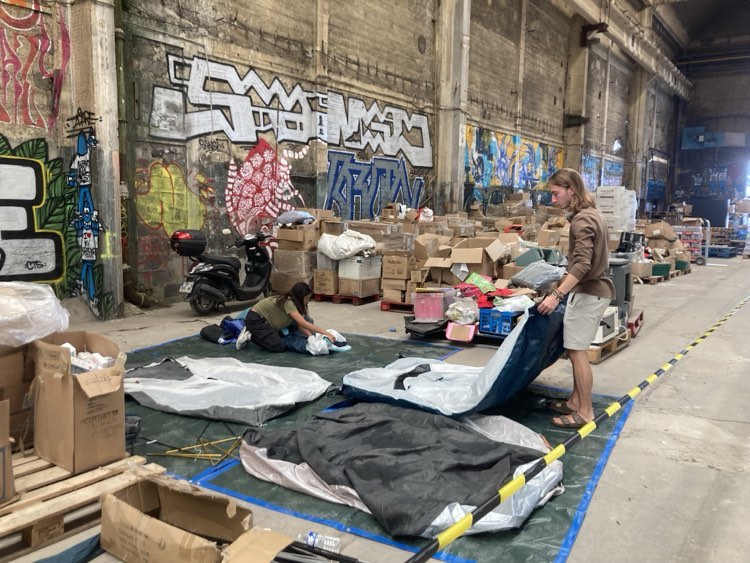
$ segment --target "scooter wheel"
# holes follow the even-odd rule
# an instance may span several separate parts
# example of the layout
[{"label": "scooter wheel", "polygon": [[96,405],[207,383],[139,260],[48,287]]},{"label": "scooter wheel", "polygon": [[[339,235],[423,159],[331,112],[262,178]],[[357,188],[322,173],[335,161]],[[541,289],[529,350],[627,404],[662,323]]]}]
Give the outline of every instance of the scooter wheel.
[{"label": "scooter wheel", "polygon": [[192,308],[196,313],[203,315],[210,313],[217,309],[220,303],[204,294],[201,294],[195,299],[189,302]]}]

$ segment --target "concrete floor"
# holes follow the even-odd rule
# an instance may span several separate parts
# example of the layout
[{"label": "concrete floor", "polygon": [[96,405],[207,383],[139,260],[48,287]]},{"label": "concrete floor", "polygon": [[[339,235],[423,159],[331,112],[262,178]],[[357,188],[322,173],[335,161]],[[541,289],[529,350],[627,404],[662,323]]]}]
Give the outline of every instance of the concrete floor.
[{"label": "concrete floor", "polygon": [[[749,301],[702,343],[688,353],[676,366],[638,397],[604,471],[568,561],[746,561],[750,555],[750,534],[746,532],[750,514],[750,482],[748,478],[750,403],[750,307]],[[645,311],[644,326],[631,345],[594,368],[594,393],[620,397],[633,388],[750,296],[750,260],[713,258],[706,267],[693,266],[691,274],[653,285],[637,285],[635,307]],[[237,305],[214,315],[200,318],[184,303],[102,323],[90,317],[82,303],[70,302],[71,329],[96,331],[107,335],[127,351],[198,333],[205,326],[245,308]],[[309,309],[317,324],[347,333],[369,334],[390,338],[406,338],[402,313],[381,311],[378,302],[360,306],[313,301]],[[540,376],[536,383],[563,388],[571,387],[571,372],[567,362],[559,361]],[[482,366],[494,352],[494,347],[481,345],[468,347],[450,358],[449,362]],[[390,553],[374,559],[372,552],[365,558],[372,561],[402,560]]]}]

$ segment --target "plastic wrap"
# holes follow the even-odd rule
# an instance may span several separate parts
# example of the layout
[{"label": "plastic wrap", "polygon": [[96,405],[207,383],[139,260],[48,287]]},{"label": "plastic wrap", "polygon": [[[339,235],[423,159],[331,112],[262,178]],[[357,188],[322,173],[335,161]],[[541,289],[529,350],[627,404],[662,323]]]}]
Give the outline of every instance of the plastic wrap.
[{"label": "plastic wrap", "polygon": [[339,236],[327,234],[322,234],[318,242],[318,251],[322,253],[329,258],[335,260],[339,260],[356,255],[362,251],[373,249],[376,245],[375,240],[370,236],[351,230],[347,230]]},{"label": "plastic wrap", "polygon": [[529,288],[541,293],[545,293],[553,288],[554,284],[560,280],[565,273],[565,269],[548,263],[544,261],[537,261],[530,264],[510,279],[511,283],[517,286]]},{"label": "plastic wrap", "polygon": [[20,346],[54,333],[67,330],[69,323],[69,314],[55,295],[50,286],[46,285],[27,282],[0,282],[0,301],[2,305],[0,309],[0,345],[13,346]]},{"label": "plastic wrap", "polygon": [[476,323],[479,316],[479,312],[476,300],[468,297],[463,297],[450,304],[445,314],[446,318],[458,324],[465,325]]}]

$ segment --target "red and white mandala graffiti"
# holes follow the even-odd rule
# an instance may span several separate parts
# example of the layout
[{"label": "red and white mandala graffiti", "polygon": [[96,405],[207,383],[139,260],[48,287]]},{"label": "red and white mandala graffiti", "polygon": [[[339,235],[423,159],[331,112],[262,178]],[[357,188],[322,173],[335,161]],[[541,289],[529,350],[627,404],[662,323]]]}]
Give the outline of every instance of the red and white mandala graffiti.
[{"label": "red and white mandala graffiti", "polygon": [[257,232],[264,218],[274,219],[283,212],[294,209],[293,201],[298,198],[304,203],[300,194],[291,183],[290,174],[290,166],[286,158],[301,158],[307,152],[307,147],[297,153],[285,150],[280,158],[266,140],[261,139],[255,147],[249,151],[243,163],[239,165],[234,159],[230,160],[226,193],[226,206],[230,221],[240,235]]}]

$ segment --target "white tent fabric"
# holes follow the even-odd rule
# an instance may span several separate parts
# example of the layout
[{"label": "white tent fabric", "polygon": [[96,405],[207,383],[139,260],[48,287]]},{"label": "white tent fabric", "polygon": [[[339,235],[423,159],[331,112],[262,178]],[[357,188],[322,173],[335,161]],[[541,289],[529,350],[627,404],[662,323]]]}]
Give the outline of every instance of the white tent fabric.
[{"label": "white tent fabric", "polygon": [[[528,314],[524,314],[487,364],[482,367],[452,364],[438,360],[415,357],[401,358],[384,367],[365,368],[351,372],[343,377],[343,385],[384,397],[411,402],[448,416],[466,413],[478,405],[492,387],[514,349],[514,347],[528,320]],[[407,377],[404,381],[403,389],[394,388],[394,382],[398,377],[408,373],[421,365],[429,365],[430,370],[413,377]]]},{"label": "white tent fabric", "polygon": [[141,404],[158,410],[186,415],[241,423],[256,426],[292,408],[297,403],[311,401],[322,395],[332,385],[314,372],[296,368],[247,363],[228,357],[197,359],[183,356],[173,360],[186,369],[184,380],[158,376],[159,368],[166,360],[156,362],[128,372],[125,381],[125,392]]}]

